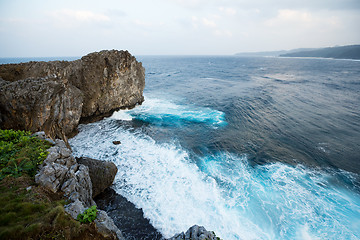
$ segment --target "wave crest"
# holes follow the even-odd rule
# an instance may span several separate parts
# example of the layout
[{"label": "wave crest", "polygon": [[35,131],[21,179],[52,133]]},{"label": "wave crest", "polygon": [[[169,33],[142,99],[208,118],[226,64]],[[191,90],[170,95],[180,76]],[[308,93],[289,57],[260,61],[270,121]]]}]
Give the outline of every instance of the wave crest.
[{"label": "wave crest", "polygon": [[199,107],[191,105],[184,105],[178,104],[168,101],[162,99],[154,98],[146,98],[142,105],[130,110],[122,110],[115,112],[111,118],[114,119],[129,121],[130,120],[135,119],[157,125],[182,125],[188,123],[204,123],[215,127],[222,126],[226,125],[225,114],[223,112],[209,108],[203,107]]}]

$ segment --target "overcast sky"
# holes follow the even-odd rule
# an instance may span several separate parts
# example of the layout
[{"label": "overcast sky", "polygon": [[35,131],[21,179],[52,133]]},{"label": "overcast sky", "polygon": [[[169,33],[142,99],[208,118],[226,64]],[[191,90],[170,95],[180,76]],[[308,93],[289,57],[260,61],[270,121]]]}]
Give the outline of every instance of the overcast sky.
[{"label": "overcast sky", "polygon": [[360,0],[125,0],[78,1],[74,0],[0,0],[0,57],[37,57],[60,56],[81,56],[91,52],[106,49],[127,49],[134,55],[225,55],[240,52],[278,50],[305,47],[322,47],[339,45],[360,44]]}]

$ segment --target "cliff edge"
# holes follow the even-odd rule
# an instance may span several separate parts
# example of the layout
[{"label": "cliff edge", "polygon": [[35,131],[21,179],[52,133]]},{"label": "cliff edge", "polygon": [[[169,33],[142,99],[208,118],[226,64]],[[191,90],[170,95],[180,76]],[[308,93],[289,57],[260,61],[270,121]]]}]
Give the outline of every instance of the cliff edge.
[{"label": "cliff edge", "polygon": [[16,64],[8,64],[0,65],[0,128],[27,130],[35,132],[44,130],[47,135],[55,139],[57,137],[65,140],[75,132],[79,123],[96,121],[105,116],[111,115],[113,111],[123,108],[132,108],[144,101],[143,92],[145,85],[145,70],[141,63],[127,51],[109,50],[91,53],[78,60],[72,61],[31,62]]}]

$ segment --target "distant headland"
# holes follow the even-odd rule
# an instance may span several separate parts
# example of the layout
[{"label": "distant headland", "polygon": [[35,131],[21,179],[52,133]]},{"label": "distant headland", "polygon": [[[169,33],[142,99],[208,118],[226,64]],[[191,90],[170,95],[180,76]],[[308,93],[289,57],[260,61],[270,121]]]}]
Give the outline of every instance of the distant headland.
[{"label": "distant headland", "polygon": [[322,48],[303,48],[288,50],[275,51],[259,52],[246,52],[240,53],[234,54],[238,56],[257,57],[265,56],[280,57],[312,57],[323,58],[346,59],[360,59],[360,45],[349,45],[345,46],[341,46]]}]

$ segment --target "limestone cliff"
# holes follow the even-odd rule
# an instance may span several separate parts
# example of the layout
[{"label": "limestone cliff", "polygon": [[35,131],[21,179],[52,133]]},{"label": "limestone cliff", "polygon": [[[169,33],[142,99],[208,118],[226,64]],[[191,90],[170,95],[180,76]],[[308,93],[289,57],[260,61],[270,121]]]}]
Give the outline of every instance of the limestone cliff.
[{"label": "limestone cliff", "polygon": [[110,114],[115,110],[122,108],[131,108],[144,101],[143,92],[145,85],[145,70],[142,66],[131,54],[126,51],[111,50],[91,53],[78,60],[72,61],[32,62],[16,64],[8,64],[0,65],[0,128],[26,129],[34,132],[43,130],[53,138],[58,137],[64,139],[75,130],[80,121],[93,121]]}]

